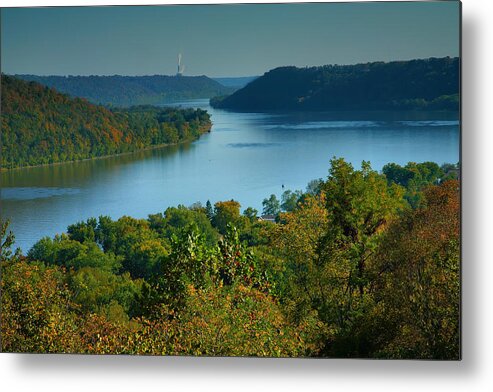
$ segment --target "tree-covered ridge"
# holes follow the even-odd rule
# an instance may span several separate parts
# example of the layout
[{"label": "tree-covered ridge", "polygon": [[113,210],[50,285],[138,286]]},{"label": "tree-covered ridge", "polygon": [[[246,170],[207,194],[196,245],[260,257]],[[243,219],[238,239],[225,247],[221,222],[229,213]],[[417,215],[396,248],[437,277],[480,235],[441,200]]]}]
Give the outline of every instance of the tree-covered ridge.
[{"label": "tree-covered ridge", "polygon": [[26,75],[14,75],[18,78],[29,81],[34,81],[75,97],[85,98],[92,103],[113,106],[125,106],[157,104],[188,99],[210,98],[214,96],[231,93],[234,89],[224,86],[216,81],[205,76],[170,76],[162,75],[140,76],[122,76],[118,75],[108,76],[48,76]]},{"label": "tree-covered ridge", "polygon": [[[38,241],[25,256],[12,252],[13,237],[3,224],[0,239],[2,350],[9,352],[48,352],[179,355],[292,356],[460,359],[460,289],[459,182],[454,177],[458,169],[455,165],[409,164],[404,167],[387,166],[387,174],[375,172],[366,161],[358,171],[342,159],[332,159],[327,179],[311,182],[305,191],[286,192],[275,223],[259,219],[255,210],[248,207],[241,215],[239,202],[233,200],[172,208],[144,219],[99,217],[68,226],[67,233]],[[419,203],[411,204],[405,197],[410,191],[420,194]],[[410,190],[400,183],[405,176]]]},{"label": "tree-covered ridge", "polygon": [[293,67],[280,67],[270,71],[229,96],[210,99],[213,107],[244,111],[301,110],[316,110],[314,111],[357,109],[365,110],[390,109],[430,109],[459,110],[459,58],[448,58],[387,62],[380,62],[352,65],[329,65],[318,67],[297,68]]},{"label": "tree-covered ridge", "polygon": [[201,109],[181,109],[144,106],[112,110],[89,103],[84,99],[72,98],[53,89],[34,82],[27,82],[8,76],[2,75],[2,104],[1,108],[2,134],[2,168],[11,168],[77,160],[135,151],[145,148],[166,144],[172,144],[196,139],[203,133],[210,130],[211,124],[209,114]]}]

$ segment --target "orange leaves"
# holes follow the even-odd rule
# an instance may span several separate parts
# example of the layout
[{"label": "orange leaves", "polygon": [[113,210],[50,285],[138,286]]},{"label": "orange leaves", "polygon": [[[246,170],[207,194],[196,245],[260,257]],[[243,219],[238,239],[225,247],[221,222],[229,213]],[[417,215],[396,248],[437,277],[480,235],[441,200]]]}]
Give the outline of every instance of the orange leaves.
[{"label": "orange leaves", "polygon": [[431,186],[425,190],[425,204],[416,210],[408,211],[399,222],[394,222],[389,228],[380,247],[378,254],[374,259],[372,268],[379,277],[375,288],[380,304],[386,306],[385,324],[392,335],[381,350],[381,355],[393,357],[455,359],[459,357],[459,321],[460,287],[459,265],[460,259],[459,238],[460,222],[459,185],[457,181],[448,181],[439,186]]},{"label": "orange leaves", "polygon": [[[119,144],[123,136],[123,132],[120,130],[112,126],[110,126],[109,129],[112,141],[113,141],[118,144]],[[128,134],[127,137],[129,136]]]}]

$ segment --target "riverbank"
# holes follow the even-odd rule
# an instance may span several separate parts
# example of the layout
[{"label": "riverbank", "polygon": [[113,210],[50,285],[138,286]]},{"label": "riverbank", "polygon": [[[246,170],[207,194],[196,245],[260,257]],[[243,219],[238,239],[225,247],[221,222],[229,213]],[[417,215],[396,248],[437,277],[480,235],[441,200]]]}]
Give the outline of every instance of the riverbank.
[{"label": "riverbank", "polygon": [[97,160],[106,159],[114,157],[123,156],[145,151],[157,149],[166,147],[179,145],[193,142],[199,139],[202,135],[206,133],[210,133],[212,128],[212,122],[207,126],[205,126],[200,129],[198,137],[179,141],[175,143],[167,143],[156,145],[148,146],[131,151],[128,151],[119,153],[93,157],[74,160],[65,161],[34,165],[22,166],[18,166],[10,168],[6,168],[0,167],[0,173],[14,171],[22,169],[32,169],[41,167],[45,167],[54,166],[73,163]]}]

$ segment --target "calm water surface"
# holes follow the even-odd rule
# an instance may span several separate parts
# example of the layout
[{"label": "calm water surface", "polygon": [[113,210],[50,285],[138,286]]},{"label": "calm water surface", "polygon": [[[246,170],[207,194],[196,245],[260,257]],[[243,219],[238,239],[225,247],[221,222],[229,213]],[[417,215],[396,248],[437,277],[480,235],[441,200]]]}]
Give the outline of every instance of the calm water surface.
[{"label": "calm water surface", "polygon": [[41,237],[63,232],[69,224],[92,217],[107,215],[116,218],[125,215],[141,218],[179,204],[189,205],[198,201],[202,202],[235,199],[245,208],[250,205],[261,211],[261,200],[273,193],[280,196],[284,189],[304,189],[311,179],[326,177],[330,158],[334,156],[343,157],[359,168],[362,160],[369,160],[374,168],[380,170],[388,161],[403,164],[410,162],[434,161],[440,164],[447,162],[456,163],[459,159],[459,122],[456,114],[412,112],[378,112],[308,113],[286,114],[234,113],[210,108],[206,100],[183,102],[181,106],[205,108],[211,113],[213,124],[212,132],[202,136],[197,142],[104,159],[18,170],[2,173],[1,206],[2,218],[11,218],[11,227],[16,237],[16,244],[25,252]]}]

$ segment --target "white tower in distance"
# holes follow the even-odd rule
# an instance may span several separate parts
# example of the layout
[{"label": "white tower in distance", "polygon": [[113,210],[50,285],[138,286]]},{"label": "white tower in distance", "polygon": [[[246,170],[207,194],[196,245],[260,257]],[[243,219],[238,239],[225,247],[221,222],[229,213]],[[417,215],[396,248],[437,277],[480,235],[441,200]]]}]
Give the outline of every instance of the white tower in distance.
[{"label": "white tower in distance", "polygon": [[182,54],[180,53],[179,52],[178,57],[177,73],[176,75],[177,77],[182,76],[185,70],[185,66],[183,65],[182,64]]}]

